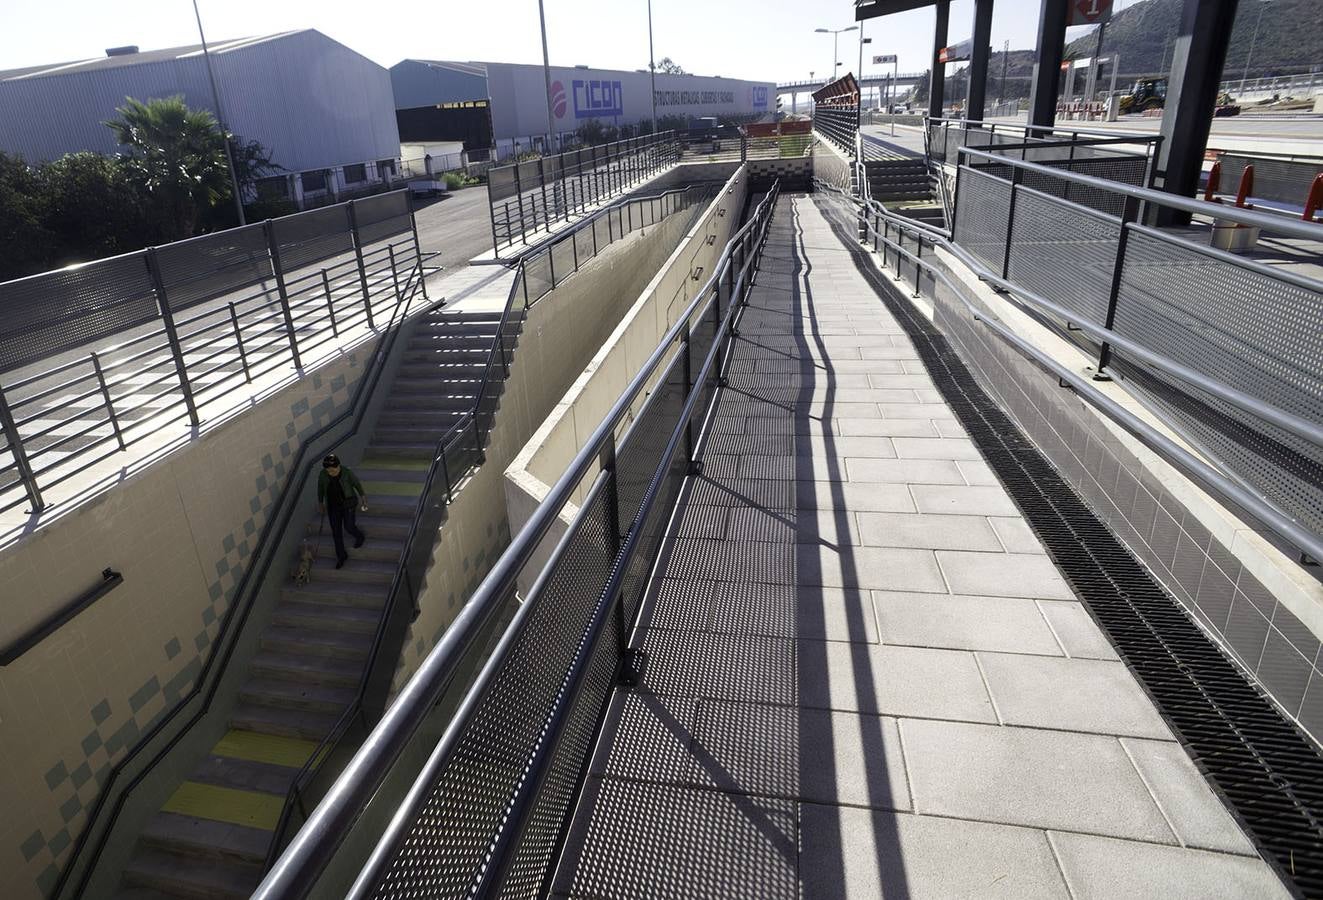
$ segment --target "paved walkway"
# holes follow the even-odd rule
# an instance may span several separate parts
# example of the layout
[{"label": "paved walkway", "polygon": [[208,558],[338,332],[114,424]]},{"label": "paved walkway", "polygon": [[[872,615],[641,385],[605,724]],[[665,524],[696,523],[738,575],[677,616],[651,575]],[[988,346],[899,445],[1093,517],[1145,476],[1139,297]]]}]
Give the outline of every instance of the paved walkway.
[{"label": "paved walkway", "polygon": [[643,628],[650,659],[643,689],[616,694],[555,891],[585,897],[1275,897],[1287,894],[1208,787],[1073,593],[940,397],[908,339],[857,271],[809,197],[782,198],[706,452],[706,474],[686,497]]}]

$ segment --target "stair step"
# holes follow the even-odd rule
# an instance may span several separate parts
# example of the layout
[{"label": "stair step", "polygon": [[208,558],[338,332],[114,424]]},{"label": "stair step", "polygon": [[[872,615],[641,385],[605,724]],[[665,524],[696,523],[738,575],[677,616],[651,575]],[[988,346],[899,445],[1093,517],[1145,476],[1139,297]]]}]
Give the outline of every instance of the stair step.
[{"label": "stair step", "polygon": [[265,649],[314,657],[328,657],[361,661],[369,652],[372,641],[372,635],[366,635],[308,629],[295,629],[273,626],[266,629],[261,638],[261,646]]},{"label": "stair step", "polygon": [[275,606],[272,623],[278,626],[293,628],[311,628],[322,631],[344,632],[362,634],[374,634],[380,617],[381,607],[354,606],[330,603],[317,603],[283,600]]},{"label": "stair step", "polygon": [[420,422],[415,425],[386,423],[378,425],[373,434],[373,444],[430,444],[434,447],[450,426],[464,418],[469,410],[437,411],[436,417],[428,422]]},{"label": "stair step", "polygon": [[400,412],[413,413],[421,410],[446,411],[453,409],[454,405],[449,398],[471,390],[471,397],[477,397],[478,385],[477,381],[465,382],[462,386],[448,379],[441,388],[447,393],[416,393],[396,394],[389,397],[383,409],[383,414],[390,412]]},{"label": "stair step", "polygon": [[261,880],[262,866],[188,856],[154,848],[135,853],[125,868],[123,879],[126,885],[159,890],[174,896],[204,900],[244,900],[251,895]]},{"label": "stair step", "polygon": [[284,797],[290,784],[298,772],[298,768],[219,755],[213,752],[205,758],[190,774],[188,780],[192,782],[244,791],[250,791]]},{"label": "stair step", "polygon": [[435,405],[423,408],[401,409],[385,409],[379,416],[377,425],[406,426],[411,423],[428,424],[451,421],[456,413],[470,412],[477,397],[472,395],[439,394],[433,398]]},{"label": "stair step", "polygon": [[251,674],[266,677],[278,677],[293,681],[299,680],[317,684],[356,686],[361,678],[363,663],[359,660],[347,660],[330,657],[311,657],[300,654],[292,654],[271,650],[261,650],[254,657],[250,667]]},{"label": "stair step", "polygon": [[[376,535],[370,535],[361,548],[353,549],[351,544],[347,545],[355,559],[379,561],[394,566],[398,560],[404,546],[403,536],[392,536],[380,537]],[[315,559],[320,558],[333,559],[335,554],[333,541],[329,533],[323,533],[320,542],[315,544]],[[316,542],[316,527],[311,529],[312,539]],[[417,483],[419,490],[422,486],[420,479]],[[360,521],[360,527],[367,533]]]},{"label": "stair step", "polygon": [[[381,441],[373,444],[373,450],[380,455],[396,456],[401,458],[430,460],[434,455],[436,447],[436,442],[409,442]],[[360,527],[362,522],[360,517]]]},{"label": "stair step", "polygon": [[159,811],[149,819],[141,834],[141,846],[161,850],[178,856],[202,858],[216,861],[260,866],[264,863],[272,833],[265,830],[175,813]]},{"label": "stair step", "polygon": [[319,741],[332,731],[340,717],[338,712],[322,712],[257,705],[241,702],[232,713],[230,721],[233,726],[259,732]]},{"label": "stair step", "polygon": [[369,598],[384,599],[386,589],[393,579],[397,567],[396,563],[356,557],[351,542],[347,540],[346,547],[350,559],[340,568],[335,568],[335,557],[318,554],[314,559],[311,574],[311,581],[333,584],[355,585],[364,595],[365,605]]},{"label": "stair step", "polygon": [[440,387],[447,387],[454,382],[471,380],[479,382],[485,370],[487,354],[483,353],[468,361],[458,361],[452,364],[431,366],[432,372],[426,377],[397,377],[391,386],[390,396],[394,397],[400,394],[417,393],[435,394]]},{"label": "stair step", "polygon": [[356,691],[351,687],[314,684],[307,682],[295,682],[272,679],[250,679],[240,690],[240,702],[245,705],[267,707],[282,710],[305,711],[339,715],[354,698]]}]

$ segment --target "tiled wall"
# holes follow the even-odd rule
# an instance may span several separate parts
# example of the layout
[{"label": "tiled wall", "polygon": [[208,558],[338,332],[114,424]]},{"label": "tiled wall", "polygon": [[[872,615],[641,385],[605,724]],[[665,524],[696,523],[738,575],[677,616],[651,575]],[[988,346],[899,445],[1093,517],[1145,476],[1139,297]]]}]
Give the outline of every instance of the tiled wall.
[{"label": "tiled wall", "polygon": [[1323,739],[1323,676],[1320,672],[1320,639],[1248,570],[1220,536],[1214,534],[1170,489],[1185,479],[1173,470],[1158,476],[1103,422],[1103,416],[973,319],[944,293],[936,305],[938,325],[959,348],[966,362],[980,375],[981,384],[1009,413],[1110,528],[1202,625],[1226,647],[1283,709],[1317,740]]},{"label": "tiled wall", "polygon": [[0,669],[0,861],[0,897],[21,898],[47,896],[110,771],[137,739],[188,692],[211,650],[225,612],[301,440],[334,416],[349,402],[375,341],[343,355],[297,382],[286,387],[50,522],[0,554],[0,641],[7,640],[96,583],[107,565],[123,573],[124,582],[11,665]]}]

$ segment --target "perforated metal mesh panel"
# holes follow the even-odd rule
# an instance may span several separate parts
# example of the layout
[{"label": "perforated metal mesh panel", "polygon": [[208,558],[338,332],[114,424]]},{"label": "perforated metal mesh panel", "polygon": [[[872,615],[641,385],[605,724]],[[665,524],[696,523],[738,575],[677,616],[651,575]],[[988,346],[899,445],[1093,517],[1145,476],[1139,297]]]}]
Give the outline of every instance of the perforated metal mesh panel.
[{"label": "perforated metal mesh panel", "polygon": [[[1323,331],[1317,325],[1323,294],[1292,285],[1136,230],[1130,235],[1115,322],[1117,331],[1172,359],[1272,405],[1314,422],[1323,420]],[[1323,532],[1323,451],[1176,378],[1160,374],[1143,364],[1127,365],[1124,354],[1118,352],[1116,365],[1213,454],[1316,533]]]},{"label": "perforated metal mesh panel", "polygon": [[412,231],[412,225],[407,194],[403,190],[353,201],[360,246],[364,246]]},{"label": "perforated metal mesh panel", "polygon": [[16,368],[86,344],[98,337],[109,335],[153,321],[159,309],[143,253],[135,253],[74,268],[64,269],[0,285],[0,372]]},{"label": "perforated metal mesh panel", "polygon": [[532,609],[509,655],[432,790],[374,896],[380,898],[459,897],[468,895],[529,761],[608,578],[614,556],[615,540],[608,532],[607,495],[599,486],[584,505],[574,534],[561,563],[539,595],[528,599]]},{"label": "perforated metal mesh panel", "polygon": [[1000,271],[1004,258],[1006,225],[1008,220],[1010,183],[973,168],[962,167],[956,199],[955,228],[954,241],[995,270]]},{"label": "perforated metal mesh panel", "polygon": [[347,205],[335,205],[273,220],[272,224],[282,267],[287,270],[297,269],[354,250]]},{"label": "perforated metal mesh panel", "polygon": [[227,230],[158,248],[157,259],[169,306],[177,311],[274,278],[263,227],[259,224]]},{"label": "perforated metal mesh panel", "polygon": [[1021,188],[1017,193],[1008,271],[1009,280],[1078,313],[1081,319],[1101,324],[1105,322],[1120,226],[1116,220],[1072,206],[1054,198]]},{"label": "perforated metal mesh panel", "polygon": [[1219,158],[1221,165],[1221,193],[1235,194],[1246,165],[1252,162],[1254,166],[1254,181],[1251,196],[1303,206],[1313,180],[1323,169],[1318,162],[1307,162],[1244,157],[1233,154],[1222,154]]}]

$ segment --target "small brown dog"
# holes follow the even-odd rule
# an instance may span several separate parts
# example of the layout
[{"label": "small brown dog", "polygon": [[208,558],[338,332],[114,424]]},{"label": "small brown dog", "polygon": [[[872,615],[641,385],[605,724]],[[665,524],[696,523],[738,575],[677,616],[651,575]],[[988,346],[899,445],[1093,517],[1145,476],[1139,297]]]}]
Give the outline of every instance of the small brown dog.
[{"label": "small brown dog", "polygon": [[314,556],[314,548],[311,541],[307,540],[301,542],[299,562],[294,574],[295,585],[307,585],[310,581]]}]

